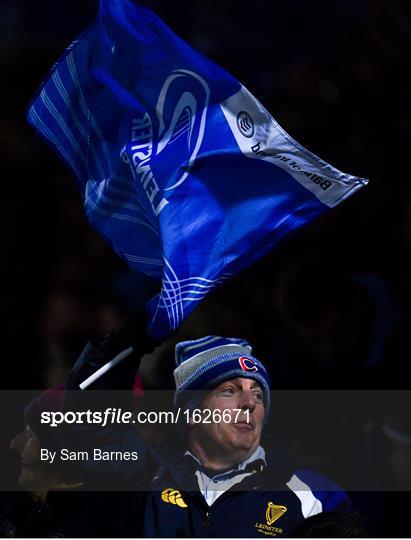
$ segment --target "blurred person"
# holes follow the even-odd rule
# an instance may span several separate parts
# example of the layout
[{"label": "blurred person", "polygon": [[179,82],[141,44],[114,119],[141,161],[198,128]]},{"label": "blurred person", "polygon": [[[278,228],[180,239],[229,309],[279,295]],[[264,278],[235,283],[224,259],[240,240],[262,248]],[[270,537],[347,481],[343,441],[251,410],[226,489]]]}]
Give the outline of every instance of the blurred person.
[{"label": "blurred person", "polygon": [[[380,407],[374,407],[375,413],[364,426],[364,432],[362,454],[362,459],[358,469],[358,481],[357,492],[352,494],[355,505],[367,519],[371,536],[382,537],[409,537],[409,509],[411,505],[411,392],[407,390],[397,390],[390,392],[376,392],[374,398]],[[360,492],[365,488],[369,491],[365,494]]]},{"label": "blurred person", "polygon": [[348,512],[344,513],[334,512],[324,512],[310,517],[297,526],[293,532],[292,537],[297,538],[344,538],[348,537],[355,538],[364,538],[369,536],[367,528],[363,517],[356,512]]},{"label": "blurred person", "polygon": [[386,491],[380,495],[383,519],[380,528],[393,537],[408,537],[410,533],[409,520],[409,510],[411,504],[411,391],[404,391],[396,395],[386,405],[386,410],[381,423],[381,430],[386,443],[386,460],[379,464],[379,472],[381,476],[381,469]]},{"label": "blurred person", "polygon": [[[273,340],[273,356],[278,347],[285,359],[278,367],[278,380],[284,385],[292,388],[329,390],[334,388],[345,392],[345,398],[338,400],[338,394],[327,399],[332,407],[321,407],[321,397],[309,392],[304,409],[295,411],[295,419],[284,428],[296,427],[289,444],[308,460],[316,463],[338,482],[346,481],[350,485],[357,485],[359,465],[362,461],[363,434],[364,426],[372,413],[374,405],[363,398],[361,392],[349,392],[373,388],[397,388],[402,384],[407,384],[400,355],[395,352],[399,342],[401,314],[388,285],[379,275],[372,273],[350,273],[332,262],[322,263],[318,252],[314,251],[311,262],[306,259],[299,263],[297,259],[285,268],[280,276],[273,293],[273,303],[282,319],[281,331],[275,329]],[[310,421],[315,413],[317,430],[324,435],[319,439],[311,428]],[[370,475],[365,483],[369,486],[374,484]]]},{"label": "blurred person", "polygon": [[388,463],[390,472],[396,484],[398,490],[411,492],[411,399],[410,392],[402,393],[388,405],[388,409],[383,419],[382,426],[382,431],[388,443]]},{"label": "blurred person", "polygon": [[12,439],[9,447],[17,453],[20,459],[20,471],[18,482],[21,491],[7,494],[7,498],[3,498],[0,510],[0,537],[57,537],[114,536],[118,527],[116,519],[112,516],[106,520],[101,518],[100,511],[104,517],[104,509],[114,511],[117,499],[108,494],[99,495],[87,493],[82,482],[72,477],[71,472],[62,468],[61,464],[46,466],[40,455],[42,447],[59,451],[63,445],[63,437],[62,430],[57,428],[51,429],[40,422],[41,411],[62,411],[65,387],[61,385],[41,393],[29,403],[24,412],[25,428]]},{"label": "blurred person", "polygon": [[[302,467],[277,437],[268,438],[263,444],[262,436],[270,408],[270,382],[267,370],[263,363],[253,356],[250,344],[242,339],[209,336],[199,339],[176,344],[176,367],[174,374],[176,388],[174,401],[176,410],[189,411],[187,422],[174,427],[175,437],[180,433],[180,446],[175,448],[172,439],[157,447],[148,446],[132,426],[122,425],[101,431],[94,426],[67,426],[66,432],[71,448],[91,451],[95,447],[120,453],[138,451],[137,461],[117,461],[110,463],[90,460],[81,463],[88,478],[108,483],[122,481],[125,489],[130,490],[129,517],[121,534],[136,537],[250,536],[254,537],[288,535],[295,526],[309,516],[338,508],[342,511],[351,507],[348,496],[332,482],[314,471]],[[125,344],[110,336],[101,342],[88,344],[73,369],[67,384],[65,410],[83,410],[87,405],[87,392],[75,392],[91,374],[124,349]],[[129,357],[97,379],[89,388],[93,390],[111,390],[130,387],[136,359]],[[147,352],[155,346],[147,336],[135,336],[132,341],[134,354],[139,350]],[[213,415],[224,410],[240,412],[237,420],[217,421]],[[196,422],[193,413],[197,410],[211,412],[211,420]],[[138,326],[135,318],[135,329],[145,327],[143,315]]]},{"label": "blurred person", "polygon": [[84,342],[92,336],[97,336],[107,334],[120,323],[124,317],[123,300],[116,295],[112,290],[110,279],[107,277],[107,284],[103,281],[99,282],[107,291],[105,300],[99,302],[94,292],[88,285],[86,281],[75,281],[68,283],[62,288],[56,288],[52,290],[45,303],[40,329],[43,341],[44,355],[46,359],[44,374],[44,382],[47,387],[52,387],[58,384],[62,384],[66,380],[75,359],[83,348]]},{"label": "blurred person", "polygon": [[46,443],[48,448],[56,448],[61,447],[62,441],[61,430],[51,430],[42,425],[40,421],[41,411],[62,410],[64,391],[65,386],[61,385],[44,392],[30,402],[24,411],[25,429],[14,437],[10,444],[11,449],[18,453],[21,463],[21,469],[18,483],[23,489],[32,495],[33,499],[42,503],[46,501],[48,493],[51,489],[70,488],[79,487],[80,483],[76,482],[67,482],[62,479],[58,470],[43,467],[40,458],[41,445]]},{"label": "blurred person", "polygon": [[[386,382],[390,371],[386,356],[387,345],[398,322],[399,314],[388,286],[378,275],[369,273],[350,274],[320,263],[302,263],[295,262],[281,275],[274,292],[273,301],[285,324],[289,333],[288,342],[283,345],[285,350],[290,343],[288,354],[294,350],[294,358],[286,365],[290,370],[289,374],[297,385],[302,382],[307,389],[314,384],[317,388],[319,383],[326,387],[333,385],[343,388],[356,388],[367,387],[371,384],[377,386],[382,382]],[[317,378],[320,371],[321,379]]]}]

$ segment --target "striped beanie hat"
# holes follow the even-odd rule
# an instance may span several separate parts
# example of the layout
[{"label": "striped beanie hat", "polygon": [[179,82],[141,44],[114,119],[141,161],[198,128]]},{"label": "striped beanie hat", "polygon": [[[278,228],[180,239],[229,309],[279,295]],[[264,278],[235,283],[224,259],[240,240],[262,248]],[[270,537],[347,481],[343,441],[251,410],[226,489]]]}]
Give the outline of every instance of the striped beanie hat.
[{"label": "striped beanie hat", "polygon": [[175,405],[189,409],[196,408],[208,392],[223,382],[235,378],[240,377],[252,379],[259,383],[263,391],[265,410],[265,420],[268,415],[270,404],[270,380],[266,369],[262,363],[251,354],[253,348],[247,341],[237,338],[228,338],[216,336],[208,336],[201,339],[181,342],[176,345],[175,352],[176,368],[173,372],[176,386],[175,399]]}]

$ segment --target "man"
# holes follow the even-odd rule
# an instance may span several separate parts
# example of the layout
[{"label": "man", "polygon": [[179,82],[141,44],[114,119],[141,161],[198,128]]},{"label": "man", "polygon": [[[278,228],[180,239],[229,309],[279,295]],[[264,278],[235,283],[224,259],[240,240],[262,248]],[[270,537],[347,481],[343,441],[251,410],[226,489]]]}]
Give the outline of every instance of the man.
[{"label": "man", "polygon": [[22,491],[10,494],[2,505],[0,512],[0,536],[5,537],[36,536],[52,536],[60,535],[64,527],[56,505],[56,498],[51,495],[51,490],[68,490],[77,488],[80,484],[76,482],[65,481],[58,467],[45,466],[40,460],[40,449],[43,444],[50,448],[56,448],[61,447],[61,430],[57,430],[46,433],[40,422],[40,415],[42,410],[61,410],[64,394],[64,386],[59,386],[44,392],[32,400],[24,411],[25,428],[13,438],[10,444],[10,448],[19,455],[21,468],[18,480],[18,484]]},{"label": "man", "polygon": [[41,448],[46,448],[50,451],[58,452],[63,446],[62,429],[49,429],[40,422],[42,411],[62,411],[65,386],[59,385],[42,393],[30,402],[24,412],[25,428],[12,439],[9,447],[19,455],[21,465],[18,484],[21,491],[7,494],[0,504],[0,537],[73,537],[114,535],[118,527],[112,514],[109,520],[100,517],[106,515],[104,509],[112,510],[118,499],[110,494],[92,494],[82,491],[83,483],[70,477],[70,471],[65,469],[59,461],[52,464],[47,464],[41,460]]},{"label": "man", "polygon": [[[347,495],[330,482],[313,471],[298,469],[294,459],[276,438],[261,444],[263,429],[270,410],[269,378],[265,366],[252,355],[251,345],[240,339],[209,336],[199,340],[182,342],[176,345],[175,394],[176,415],[180,409],[180,431],[184,450],[176,453],[166,446],[155,448],[148,446],[131,426],[102,428],[69,425],[68,435],[73,445],[89,448],[104,444],[112,450],[138,450],[138,461],[108,465],[89,461],[82,464],[85,471],[99,479],[123,481],[123,486],[134,491],[129,498],[129,517],[121,534],[129,536],[164,537],[232,537],[288,536],[303,519],[324,511],[348,509],[350,504]],[[107,343],[97,345],[88,345],[75,366],[67,386],[74,391],[94,371],[107,361]],[[125,361],[98,379],[93,388],[112,388],[115,380],[118,388],[126,387],[126,379],[120,380],[119,371],[130,380],[132,362]],[[86,392],[66,392],[66,410],[74,410],[81,403],[85,406]],[[111,354],[116,352],[111,339]]]}]

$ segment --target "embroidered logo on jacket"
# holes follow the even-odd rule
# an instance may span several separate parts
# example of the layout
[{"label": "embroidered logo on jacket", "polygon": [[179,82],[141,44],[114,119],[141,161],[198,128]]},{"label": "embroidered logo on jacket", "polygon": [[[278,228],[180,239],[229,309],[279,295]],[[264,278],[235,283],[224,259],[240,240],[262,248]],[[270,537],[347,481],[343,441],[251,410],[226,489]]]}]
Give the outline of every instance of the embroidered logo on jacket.
[{"label": "embroidered logo on jacket", "polygon": [[266,519],[267,525],[271,525],[281,517],[287,510],[288,509],[284,506],[280,505],[276,505],[274,504],[270,501],[267,506],[266,513]]},{"label": "embroidered logo on jacket", "polygon": [[268,536],[275,537],[283,533],[283,529],[272,526],[287,510],[286,506],[281,505],[277,505],[270,501],[267,505],[266,514],[265,512],[266,523],[256,522],[255,527],[259,533]]},{"label": "embroidered logo on jacket", "polygon": [[187,508],[187,504],[184,501],[180,492],[179,491],[172,488],[167,488],[162,491],[161,496],[162,500],[167,503],[172,503],[170,504],[176,505],[182,508]]}]

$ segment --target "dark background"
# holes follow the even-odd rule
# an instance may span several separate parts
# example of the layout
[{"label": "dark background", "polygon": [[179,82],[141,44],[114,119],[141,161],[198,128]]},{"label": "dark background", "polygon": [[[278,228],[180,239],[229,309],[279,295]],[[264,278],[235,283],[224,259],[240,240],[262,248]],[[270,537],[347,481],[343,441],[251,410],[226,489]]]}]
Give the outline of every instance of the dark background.
[{"label": "dark background", "polygon": [[[214,333],[247,337],[255,346],[255,353],[268,364],[275,388],[408,388],[407,364],[409,360],[411,229],[409,66],[411,51],[411,4],[405,0],[290,0],[146,1],[181,37],[236,76],[266,107],[287,132],[313,152],[343,171],[370,179],[369,186],[313,224],[284,241],[276,251],[205,301],[184,325],[179,334],[142,363],[143,384],[148,388],[172,387],[172,349],[175,341]],[[132,308],[139,307],[147,283],[131,273],[87,224],[73,180],[54,154],[37,138],[24,119],[31,98],[59,55],[96,15],[97,1],[2,0],[0,4],[1,122],[0,126],[2,187],[1,342],[1,388],[43,389],[63,382],[86,340],[112,330]],[[344,438],[342,427],[357,421],[359,438],[371,415],[364,406],[338,410],[314,403],[315,416],[327,438],[319,441],[309,438],[314,406],[295,405],[294,423],[282,424],[280,411],[274,410],[272,424],[283,431],[295,447],[328,466]],[[351,475],[361,467],[361,442],[349,448],[354,464]],[[410,435],[411,431],[408,405],[400,409],[399,426]],[[390,409],[390,403],[382,403],[382,416]],[[387,520],[385,532],[392,531]]]},{"label": "dark background", "polygon": [[[410,3],[402,0],[353,1],[349,0],[290,1],[180,1],[175,2],[145,1],[190,44],[228,69],[260,99],[284,128],[303,145],[342,170],[371,179],[368,187],[307,229],[298,234],[238,282],[217,296],[219,327],[211,306],[201,317],[205,331],[245,333],[264,354],[274,354],[273,331],[287,319],[285,326],[304,340],[305,330],[297,329],[302,315],[293,311],[290,322],[280,308],[277,291],[282,278],[299,268],[310,267],[297,282],[287,286],[286,305],[292,304],[292,297],[306,298],[305,318],[312,319],[329,308],[330,298],[346,297],[343,281],[349,276],[367,273],[377,277],[403,315],[408,311],[410,288],[408,276],[411,242],[411,219],[408,157],[410,140],[409,71],[411,30]],[[66,373],[85,340],[109,330],[139,302],[142,281],[132,276],[86,222],[75,186],[64,167],[26,124],[25,117],[30,99],[58,56],[95,16],[97,1],[2,0],[0,7],[1,116],[2,226],[2,325],[3,387],[42,388],[64,381]],[[320,290],[320,300],[309,298],[314,289]]]}]

